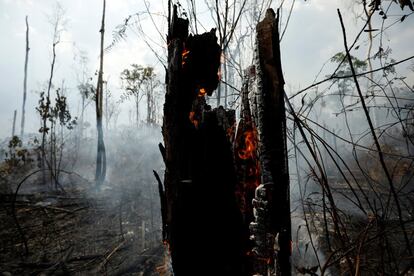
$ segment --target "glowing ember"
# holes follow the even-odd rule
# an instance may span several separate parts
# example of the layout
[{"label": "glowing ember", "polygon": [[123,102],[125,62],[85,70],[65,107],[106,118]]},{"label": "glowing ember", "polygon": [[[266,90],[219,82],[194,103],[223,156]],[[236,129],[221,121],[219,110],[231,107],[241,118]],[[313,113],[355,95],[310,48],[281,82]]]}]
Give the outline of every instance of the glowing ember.
[{"label": "glowing ember", "polygon": [[206,90],[204,88],[200,88],[198,94],[199,97],[202,97],[206,94]]},{"label": "glowing ember", "polygon": [[197,129],[199,122],[199,121],[194,118],[195,116],[195,112],[193,111],[192,110],[189,114],[189,118],[190,120]]},{"label": "glowing ember", "polygon": [[182,66],[184,66],[188,57],[188,56],[190,52],[189,50],[185,49],[184,49],[182,53]]},{"label": "glowing ember", "polygon": [[255,157],[256,143],[256,139],[255,131],[251,130],[247,130],[244,134],[245,138],[245,148],[238,151],[238,154],[239,158],[244,159],[242,160],[250,159]]},{"label": "glowing ember", "polygon": [[227,137],[232,144],[235,138],[235,136],[236,124],[234,124],[226,130],[226,133]]}]

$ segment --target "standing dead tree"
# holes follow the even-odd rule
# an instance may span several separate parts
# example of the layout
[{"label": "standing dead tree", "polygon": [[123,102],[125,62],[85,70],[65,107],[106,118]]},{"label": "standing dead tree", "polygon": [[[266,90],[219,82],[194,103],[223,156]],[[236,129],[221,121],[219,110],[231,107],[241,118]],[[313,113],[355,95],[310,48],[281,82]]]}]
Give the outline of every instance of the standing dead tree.
[{"label": "standing dead tree", "polygon": [[[44,92],[41,93],[39,103],[39,107],[36,108],[41,116],[41,127],[39,131],[42,135],[41,144],[41,158],[42,180],[43,183],[46,184],[47,153],[46,149],[47,135],[49,131],[48,122],[51,110],[51,91],[53,87],[53,80],[55,72],[56,58],[56,48],[60,41],[60,36],[63,30],[62,28],[64,24],[64,11],[61,6],[57,4],[55,13],[53,16],[51,23],[53,26],[52,56],[50,68],[50,72],[48,82],[47,84],[46,97]],[[51,179],[53,178],[51,175]]]},{"label": "standing dead tree", "polygon": [[11,135],[12,139],[15,135],[15,130],[16,120],[17,114],[17,110],[14,110],[13,116],[12,129],[12,137]]},{"label": "standing dead tree", "polygon": [[163,186],[159,185],[162,210],[164,240],[169,246],[175,275],[215,275],[219,273],[227,275],[290,275],[290,224],[289,179],[287,163],[286,134],[286,123],[284,105],[283,77],[280,62],[278,24],[273,11],[269,10],[265,19],[257,26],[258,54],[256,63],[252,70],[255,80],[253,87],[244,86],[242,120],[235,135],[235,111],[220,107],[213,109],[207,104],[204,95],[211,95],[218,85],[218,74],[221,52],[214,29],[201,35],[188,35],[188,20],[178,17],[175,5],[169,18],[167,86],[164,109],[163,134],[165,147],[160,145],[166,168]]},{"label": "standing dead tree", "polygon": [[100,50],[100,66],[99,70],[96,90],[95,101],[96,108],[97,130],[98,135],[97,148],[97,153],[96,168],[95,177],[96,185],[99,186],[104,182],[106,174],[106,153],[103,134],[103,82],[103,69],[104,47],[105,18],[106,0],[103,0],[103,6],[101,26],[100,33],[101,33]]},{"label": "standing dead tree", "polygon": [[254,243],[251,249],[252,272],[261,275],[291,275],[290,257],[291,253],[291,231],[289,181],[286,134],[286,120],[284,102],[284,80],[281,66],[280,55],[278,24],[279,16],[275,17],[273,10],[269,9],[263,21],[258,24],[256,30],[256,55],[254,64],[246,70],[241,91],[241,120],[238,126],[235,142],[235,159],[238,175],[238,200],[242,203],[243,223],[248,225]]},{"label": "standing dead tree", "polygon": [[25,108],[27,92],[27,71],[28,67],[29,49],[30,51],[29,42],[29,32],[28,17],[27,15],[25,19],[26,25],[26,51],[25,58],[24,73],[23,92],[23,98],[21,119],[21,123],[20,138],[23,139],[25,122]]},{"label": "standing dead tree", "polygon": [[[291,230],[289,176],[287,151],[286,130],[286,120],[284,100],[284,79],[281,65],[279,39],[279,16],[275,17],[274,11],[269,8],[263,21],[258,24],[256,30],[257,34],[255,67],[257,91],[251,91],[250,96],[252,100],[252,114],[258,133],[259,157],[261,168],[262,180],[261,184],[256,190],[255,198],[253,202],[256,211],[255,222],[251,224],[255,231],[256,251],[260,257],[275,259],[274,274],[279,275],[291,275],[290,257],[291,253]],[[264,208],[268,203],[269,209]]]},{"label": "standing dead tree", "polygon": [[240,212],[237,207],[234,191],[236,180],[233,164],[231,146],[225,132],[234,124],[234,112],[227,112],[222,108],[212,110],[205,102],[204,94],[211,95],[218,85],[218,70],[220,63],[220,50],[214,30],[200,35],[188,36],[188,20],[177,17],[177,6],[174,6],[169,26],[168,39],[168,54],[167,89],[164,108],[163,135],[166,148],[162,150],[166,166],[164,182],[165,192],[163,207],[165,236],[171,252],[172,262],[175,275],[213,275],[219,272],[228,275],[247,275],[243,266],[244,251],[243,243],[248,237],[242,237]]}]

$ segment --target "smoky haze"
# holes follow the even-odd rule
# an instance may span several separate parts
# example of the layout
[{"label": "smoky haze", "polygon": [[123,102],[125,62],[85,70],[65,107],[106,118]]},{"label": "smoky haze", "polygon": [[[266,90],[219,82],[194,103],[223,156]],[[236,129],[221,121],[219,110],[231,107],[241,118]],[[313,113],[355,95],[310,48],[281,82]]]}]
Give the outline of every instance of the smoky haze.
[{"label": "smoky haze", "polygon": [[[167,1],[108,0],[105,33],[103,125],[107,167],[106,178],[100,190],[95,187],[96,153],[97,149],[95,104],[93,94],[96,86],[99,63],[99,33],[102,1],[0,0],[0,31],[3,35],[0,51],[0,161],[0,189],[5,205],[0,216],[5,222],[1,238],[5,245],[0,252],[0,258],[19,260],[24,250],[24,239],[31,254],[28,263],[40,260],[47,264],[73,258],[81,255],[94,266],[88,273],[102,272],[107,265],[109,274],[136,273],[132,256],[139,255],[141,266],[156,267],[167,264],[164,270],[170,271],[167,250],[162,245],[162,227],[158,186],[153,170],[163,177],[165,168],[158,146],[163,140],[161,131],[165,85],[167,14]],[[281,2],[281,30],[285,30],[281,43],[282,66],[286,83],[285,90],[311,146],[306,145],[291,110],[287,108],[289,165],[291,189],[293,267],[298,271],[314,267],[319,274],[328,258],[338,262],[326,271],[335,276],[346,261],[337,253],[360,242],[360,252],[376,253],[379,244],[383,263],[390,263],[385,272],[404,263],[392,259],[396,256],[405,257],[402,230],[395,231],[400,216],[407,220],[414,214],[413,118],[414,63],[410,60],[358,78],[374,128],[371,130],[353,79],[340,77],[351,73],[350,68],[333,57],[344,51],[341,29],[336,9],[341,8],[350,45],[361,33],[350,54],[360,61],[357,74],[383,67],[413,56],[414,29],[412,12],[391,1],[381,11],[387,14],[386,20],[377,10],[372,17],[372,30],[365,26],[364,10],[352,1],[313,0],[309,1],[270,1],[275,9]],[[259,1],[252,0],[244,13],[228,49],[222,57],[227,73],[222,75],[221,92],[228,91],[227,108],[234,108],[239,115],[243,70],[253,63],[255,41],[254,26]],[[47,175],[47,182],[42,184],[40,140],[41,119],[37,109],[42,92],[46,92],[52,58],[53,17],[60,8],[62,19],[59,42],[56,46],[56,64],[51,92],[52,106],[58,92],[67,98],[67,107],[74,124],[71,128],[57,124],[47,134],[47,159],[58,175]],[[154,86],[150,105],[144,88],[139,94],[130,94],[120,75],[133,64],[154,69]],[[30,46],[28,68],[28,87],[25,135],[11,144],[13,116],[16,109],[15,135],[20,133],[26,25],[24,19],[28,16]],[[197,1],[198,26],[184,3],[180,12],[189,16],[191,33],[208,31],[216,25],[215,14],[206,3]],[[373,133],[377,136],[397,192],[394,198],[373,138]],[[379,266],[365,259],[366,271],[379,271]],[[343,227],[336,231],[333,211],[342,219]],[[206,101],[215,108],[217,104],[216,92]],[[375,240],[375,231],[387,234],[382,241]],[[339,246],[338,233],[344,233],[345,246]],[[22,226],[23,231],[17,229],[13,212]],[[328,198],[327,187],[331,189],[332,201]],[[332,78],[318,85],[311,85],[327,78]],[[115,255],[114,266],[107,259]],[[398,212],[397,201],[402,209],[402,215]],[[53,215],[59,218],[55,222],[49,218]]]}]

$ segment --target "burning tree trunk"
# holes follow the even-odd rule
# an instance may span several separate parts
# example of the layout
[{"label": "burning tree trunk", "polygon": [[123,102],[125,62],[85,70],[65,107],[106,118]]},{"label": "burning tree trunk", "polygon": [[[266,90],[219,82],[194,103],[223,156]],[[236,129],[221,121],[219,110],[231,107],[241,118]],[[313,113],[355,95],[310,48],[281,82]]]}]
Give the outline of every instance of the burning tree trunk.
[{"label": "burning tree trunk", "polygon": [[243,267],[243,240],[247,239],[241,236],[241,216],[237,206],[234,191],[236,183],[231,145],[227,137],[227,129],[233,126],[235,119],[234,112],[226,111],[222,108],[213,110],[205,103],[204,94],[211,95],[218,84],[218,69],[220,62],[220,50],[214,30],[200,35],[188,36],[188,20],[177,17],[177,8],[174,6],[168,34],[168,51],[167,92],[165,97],[163,131],[165,147],[162,151],[165,158],[166,168],[164,183],[165,193],[163,206],[165,234],[166,241],[169,245],[175,275],[245,275]]},{"label": "burning tree trunk", "polygon": [[[241,121],[235,136],[235,112],[221,107],[212,110],[203,97],[211,94],[218,85],[218,73],[220,62],[220,50],[214,30],[200,35],[188,36],[188,20],[177,17],[177,7],[174,6],[168,34],[168,67],[166,76],[167,90],[165,98],[163,132],[165,147],[160,146],[166,167],[163,187],[158,176],[163,222],[163,236],[170,249],[175,275],[290,275],[290,219],[289,186],[286,146],[286,122],[284,106],[283,76],[281,71],[277,25],[273,11],[268,11],[265,20],[258,25],[258,49],[257,62],[250,70],[243,88]],[[253,233],[253,240],[248,239]]]},{"label": "burning tree trunk", "polygon": [[236,191],[244,218],[244,224],[250,224],[250,230],[254,243],[251,249],[251,266],[252,272],[262,275],[290,275],[291,234],[290,215],[289,180],[287,160],[286,137],[286,123],[284,103],[284,83],[280,60],[278,21],[274,14],[273,10],[268,10],[265,19],[257,25],[257,44],[255,64],[246,70],[242,91],[242,98],[241,119],[239,124],[235,141],[235,162],[238,175],[238,187]]}]

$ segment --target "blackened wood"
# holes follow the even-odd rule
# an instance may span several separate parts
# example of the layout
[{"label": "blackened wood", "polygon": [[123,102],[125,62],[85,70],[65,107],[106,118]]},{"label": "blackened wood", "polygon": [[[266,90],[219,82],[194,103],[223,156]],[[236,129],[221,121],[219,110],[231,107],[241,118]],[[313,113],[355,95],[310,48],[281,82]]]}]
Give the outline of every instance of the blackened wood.
[{"label": "blackened wood", "polygon": [[262,171],[262,182],[264,186],[265,193],[270,193],[269,202],[271,218],[270,225],[271,232],[277,237],[275,247],[278,248],[276,260],[277,275],[291,275],[291,266],[290,262],[291,248],[291,232],[290,209],[289,180],[286,135],[286,119],[284,103],[284,81],[281,64],[278,25],[278,19],[273,10],[269,9],[266,13],[265,19],[257,25],[257,41],[256,66],[257,87],[256,100],[257,104],[255,117],[259,133],[260,147],[260,160]]},{"label": "blackened wood", "polygon": [[159,149],[164,162],[165,164],[166,158],[166,152],[165,148],[162,143],[159,143]]},{"label": "blackened wood", "polygon": [[162,236],[163,242],[167,242],[166,231],[167,233],[166,224],[164,224],[164,223],[166,219],[166,199],[163,185],[159,175],[154,169],[153,172],[158,184],[158,188],[160,200],[161,213],[162,225]]},{"label": "blackened wood", "polygon": [[169,24],[168,45],[168,67],[166,77],[167,88],[164,107],[163,133],[165,149],[165,161],[166,169],[164,178],[165,212],[164,223],[175,275],[244,275],[244,257],[241,245],[243,238],[240,233],[241,225],[241,216],[235,200],[234,189],[236,183],[231,146],[226,134],[227,128],[234,123],[234,113],[227,112],[222,109],[211,110],[200,95],[201,90],[210,96],[219,83],[217,74],[220,61],[220,51],[214,29],[202,35],[188,36],[188,20],[177,17],[177,7],[174,5]]},{"label": "blackened wood", "polygon": [[265,272],[265,269],[261,269],[263,261],[258,261],[257,255],[253,254],[255,244],[253,240],[250,240],[250,224],[254,222],[253,203],[256,188],[260,183],[260,167],[257,153],[257,149],[258,140],[256,127],[253,121],[250,106],[250,102],[248,97],[251,86],[251,78],[249,78],[249,70],[246,70],[241,91],[241,103],[240,118],[234,140],[234,160],[237,177],[237,185],[235,191],[237,202],[242,215],[243,223],[243,233],[245,233],[246,238],[243,245],[247,256],[246,265],[249,275],[253,275],[259,272]]}]

